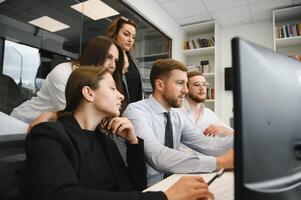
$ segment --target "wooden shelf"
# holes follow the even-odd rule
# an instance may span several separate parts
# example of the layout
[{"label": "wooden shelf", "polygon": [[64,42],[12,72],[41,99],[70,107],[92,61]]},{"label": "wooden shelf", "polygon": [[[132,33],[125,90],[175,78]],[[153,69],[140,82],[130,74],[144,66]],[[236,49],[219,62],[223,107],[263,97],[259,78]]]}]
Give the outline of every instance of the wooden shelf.
[{"label": "wooden shelf", "polygon": [[187,56],[203,55],[214,55],[214,53],[215,47],[207,47],[203,48],[191,49],[186,50],[182,50],[182,53]]},{"label": "wooden shelf", "polygon": [[276,48],[284,48],[296,46],[300,46],[301,44],[301,36],[296,36],[298,37],[291,37],[283,38],[279,38],[275,40],[276,42]]}]

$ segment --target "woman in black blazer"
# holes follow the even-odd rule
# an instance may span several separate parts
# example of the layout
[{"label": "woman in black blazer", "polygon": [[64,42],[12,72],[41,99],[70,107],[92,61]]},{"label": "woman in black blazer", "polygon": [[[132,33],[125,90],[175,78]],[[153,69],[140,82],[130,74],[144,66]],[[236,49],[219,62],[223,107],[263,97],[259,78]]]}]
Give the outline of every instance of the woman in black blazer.
[{"label": "woman in black blazer", "polygon": [[[200,197],[213,197],[208,191],[206,184],[200,178],[192,177],[182,179],[165,192],[147,192],[143,193],[139,191],[146,187],[145,163],[143,147],[143,140],[136,137],[133,125],[125,118],[118,117],[122,99],[125,98],[116,89],[115,82],[107,70],[93,67],[85,67],[74,70],[69,77],[66,87],[66,108],[58,113],[58,122],[47,122],[39,124],[33,127],[26,140],[26,157],[27,155],[25,174],[26,196],[28,200],[94,200],[108,199],[119,200],[152,199],[156,200],[193,199]],[[125,165],[115,144],[98,126],[102,121],[102,127],[108,130],[127,141],[127,160],[128,166]]]},{"label": "woman in black blazer", "polygon": [[139,101],[143,98],[143,94],[142,81],[140,73],[140,68],[139,64],[137,60],[131,56],[130,52],[134,46],[135,42],[136,32],[136,24],[134,21],[122,16],[120,16],[113,20],[108,27],[107,32],[107,36],[108,36],[116,41],[125,53],[128,59],[127,73],[124,74],[123,79],[124,88],[123,93],[125,97],[126,104],[133,102]]}]

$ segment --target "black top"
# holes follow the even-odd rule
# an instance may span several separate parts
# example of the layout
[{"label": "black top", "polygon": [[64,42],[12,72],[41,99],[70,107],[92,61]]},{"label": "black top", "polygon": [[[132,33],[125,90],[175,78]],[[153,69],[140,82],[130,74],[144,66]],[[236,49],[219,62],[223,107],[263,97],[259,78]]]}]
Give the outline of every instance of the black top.
[{"label": "black top", "polygon": [[127,144],[127,159],[128,167],[126,167],[116,145],[111,138],[100,132],[93,132],[82,129],[74,117],[67,117],[56,122],[50,122],[42,123],[34,127],[28,135],[26,139],[26,157],[27,155],[25,174],[26,197],[30,200],[97,200],[103,199],[118,200],[130,199],[133,200],[146,200],[150,199],[167,200],[166,196],[161,192],[148,192],[144,193],[137,191],[146,188],[146,176],[145,161],[143,147],[143,140],[139,138],[139,144]]},{"label": "black top", "polygon": [[[93,131],[87,130],[83,130],[84,135],[83,133],[82,135],[84,140],[86,140],[88,145],[84,147],[84,153],[83,157],[84,159],[83,164],[88,164],[88,169],[89,167],[94,168],[96,168],[87,172],[96,172],[96,174],[92,174],[90,175],[95,176],[95,181],[97,181],[93,184],[97,186],[98,187],[94,189],[100,188],[106,190],[116,191],[116,184],[114,180],[114,175],[112,169],[111,163],[109,161],[108,156],[110,156],[104,147],[103,142],[103,138],[100,134]],[[102,170],[97,170],[97,169],[101,169]],[[92,164],[95,163],[94,165]]]},{"label": "black top", "polygon": [[141,77],[140,73],[138,69],[139,66],[138,65],[133,59],[129,53],[127,53],[129,62],[128,72],[125,74],[126,78],[129,98],[129,101],[130,103],[138,101],[142,99],[142,86]]}]

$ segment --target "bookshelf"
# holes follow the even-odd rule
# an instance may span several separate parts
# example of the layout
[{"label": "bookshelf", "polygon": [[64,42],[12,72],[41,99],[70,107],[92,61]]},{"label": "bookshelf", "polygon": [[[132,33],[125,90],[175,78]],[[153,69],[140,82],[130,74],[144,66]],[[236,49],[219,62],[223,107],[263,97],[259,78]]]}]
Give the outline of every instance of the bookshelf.
[{"label": "bookshelf", "polygon": [[301,61],[301,6],[291,7],[282,9],[274,10],[273,13],[273,25],[274,45],[274,49],[275,51],[287,56],[294,57],[300,61]]},{"label": "bookshelf", "polygon": [[[221,70],[216,66],[221,66],[219,63],[220,59],[219,58],[220,53],[217,51],[217,47],[220,42],[218,41],[220,37],[219,38],[220,29],[218,25],[215,21],[209,21],[190,25],[182,26],[181,29],[181,54],[182,60],[187,66],[189,70],[197,70],[202,71],[206,79],[209,84],[207,92],[210,92],[206,99],[205,106],[216,112],[217,115],[219,115],[220,107],[221,81],[219,74],[221,74]],[[210,64],[201,65],[201,61],[208,61]]]}]

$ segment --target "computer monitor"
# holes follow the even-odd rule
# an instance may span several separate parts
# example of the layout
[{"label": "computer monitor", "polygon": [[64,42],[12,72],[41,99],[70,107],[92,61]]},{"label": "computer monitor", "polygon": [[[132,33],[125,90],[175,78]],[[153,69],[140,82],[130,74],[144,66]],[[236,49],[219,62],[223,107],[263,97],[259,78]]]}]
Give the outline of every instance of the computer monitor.
[{"label": "computer monitor", "polygon": [[268,49],[239,38],[233,38],[232,43],[233,78],[234,110],[235,144],[235,200],[301,200],[301,63]]}]

